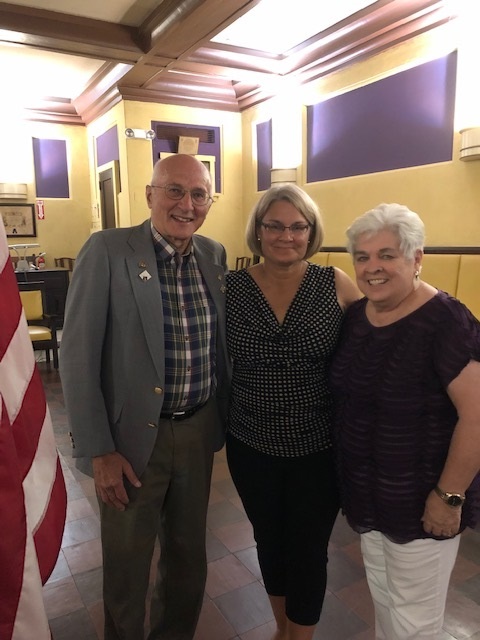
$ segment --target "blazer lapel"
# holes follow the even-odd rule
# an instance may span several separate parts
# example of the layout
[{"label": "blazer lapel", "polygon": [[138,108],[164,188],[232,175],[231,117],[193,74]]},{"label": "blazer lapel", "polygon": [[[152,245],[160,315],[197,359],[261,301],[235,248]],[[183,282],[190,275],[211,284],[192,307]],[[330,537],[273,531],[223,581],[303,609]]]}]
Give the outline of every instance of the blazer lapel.
[{"label": "blazer lapel", "polygon": [[222,264],[218,264],[218,258],[210,251],[195,241],[195,236],[193,236],[195,251],[195,256],[201,272],[216,306],[219,317],[223,318],[225,306],[225,296],[226,288],[224,268]]},{"label": "blazer lapel", "polygon": [[150,219],[143,224],[135,228],[129,238],[128,243],[132,250],[132,254],[126,258],[126,264],[143,329],[150,353],[160,379],[164,380],[164,326],[162,301],[157,268],[156,257],[150,230]]}]

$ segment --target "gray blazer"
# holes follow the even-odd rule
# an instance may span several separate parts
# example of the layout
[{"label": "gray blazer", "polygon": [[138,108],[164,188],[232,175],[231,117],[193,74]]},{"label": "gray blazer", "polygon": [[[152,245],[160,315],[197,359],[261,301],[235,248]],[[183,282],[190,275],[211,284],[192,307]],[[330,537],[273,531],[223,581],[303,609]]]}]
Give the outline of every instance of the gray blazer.
[{"label": "gray blazer", "polygon": [[[91,474],[91,457],[119,451],[132,465],[137,475],[141,475],[149,459],[156,439],[158,423],[164,398],[163,391],[165,379],[163,313],[155,252],[149,219],[139,226],[95,232],[87,241],[78,256],[67,298],[65,318],[60,350],[60,372],[71,433],[73,454],[81,471]],[[225,324],[225,287],[226,255],[222,245],[206,237],[194,235],[195,256],[216,307],[218,316],[216,366],[217,386],[215,393],[218,410],[216,450],[223,447],[230,378],[230,368],[226,347]],[[139,275],[146,271],[151,277],[146,280]]]}]

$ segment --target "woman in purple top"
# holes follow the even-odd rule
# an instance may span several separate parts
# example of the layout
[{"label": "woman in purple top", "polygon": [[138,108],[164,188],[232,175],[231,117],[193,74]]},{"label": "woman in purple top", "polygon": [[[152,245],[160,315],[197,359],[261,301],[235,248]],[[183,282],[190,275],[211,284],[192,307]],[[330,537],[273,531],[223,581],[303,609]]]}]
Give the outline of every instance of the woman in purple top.
[{"label": "woman in purple top", "polygon": [[340,343],[330,373],[336,408],[334,427],[343,510],[352,528],[361,534],[361,545],[368,581],[375,607],[377,640],[440,639],[449,579],[457,554],[461,530],[475,525],[480,509],[480,324],[460,301],[420,280],[425,228],[417,214],[398,204],[382,204],[355,220],[347,231],[348,249],[353,258],[358,286],[366,297],[351,306],[345,316]]}]

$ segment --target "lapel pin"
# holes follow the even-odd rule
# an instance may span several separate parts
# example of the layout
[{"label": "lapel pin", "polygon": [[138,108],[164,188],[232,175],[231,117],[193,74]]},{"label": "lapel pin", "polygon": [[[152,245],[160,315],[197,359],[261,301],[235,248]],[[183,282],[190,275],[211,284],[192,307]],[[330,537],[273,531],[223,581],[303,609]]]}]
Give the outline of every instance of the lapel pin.
[{"label": "lapel pin", "polygon": [[147,262],[141,261],[138,263],[138,267],[141,268],[146,268],[147,264],[145,263]]},{"label": "lapel pin", "polygon": [[145,270],[139,274],[139,276],[143,281],[147,281],[152,277],[149,273],[149,272]]}]

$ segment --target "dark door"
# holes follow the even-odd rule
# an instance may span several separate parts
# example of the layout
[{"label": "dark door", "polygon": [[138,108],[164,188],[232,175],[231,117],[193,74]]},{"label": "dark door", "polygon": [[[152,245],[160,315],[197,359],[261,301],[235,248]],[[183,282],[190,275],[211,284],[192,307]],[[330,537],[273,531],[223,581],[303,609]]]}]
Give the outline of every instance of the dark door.
[{"label": "dark door", "polygon": [[103,229],[112,228],[116,228],[115,203],[115,199],[113,175],[112,169],[108,169],[99,173],[100,202],[102,226]]}]

